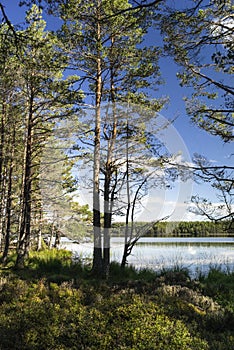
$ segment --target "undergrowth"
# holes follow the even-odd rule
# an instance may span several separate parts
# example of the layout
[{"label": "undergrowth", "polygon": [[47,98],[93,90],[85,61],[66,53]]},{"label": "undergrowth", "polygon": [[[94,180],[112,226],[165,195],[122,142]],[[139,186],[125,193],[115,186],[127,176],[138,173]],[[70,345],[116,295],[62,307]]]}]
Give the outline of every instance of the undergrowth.
[{"label": "undergrowth", "polygon": [[199,280],[191,280],[187,270],[183,269],[165,270],[157,273],[151,270],[137,270],[130,266],[123,269],[116,263],[111,263],[109,280],[96,280],[91,271],[90,266],[82,263],[73,261],[69,252],[61,250],[32,252],[27,261],[25,269],[18,271],[12,269],[14,258],[10,258],[8,266],[0,268],[0,350],[41,350],[46,349],[50,350],[91,349],[109,350],[113,349],[150,350],[158,349],[183,350],[207,349],[230,350],[234,348],[234,274],[230,272],[225,274],[218,269],[214,269],[206,276],[199,276]]}]

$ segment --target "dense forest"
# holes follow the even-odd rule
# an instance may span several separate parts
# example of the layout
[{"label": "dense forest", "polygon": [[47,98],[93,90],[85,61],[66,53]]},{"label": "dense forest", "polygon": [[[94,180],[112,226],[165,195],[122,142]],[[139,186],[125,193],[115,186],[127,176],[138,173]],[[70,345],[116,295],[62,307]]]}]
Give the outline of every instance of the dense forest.
[{"label": "dense forest", "polygon": [[[234,236],[233,226],[231,226],[229,221],[216,222],[202,221],[195,221],[191,222],[185,221],[179,222],[161,222],[153,224],[152,223],[152,227],[146,229],[144,236],[149,237],[204,237],[227,236]],[[124,223],[113,223],[113,235],[117,236],[122,234]],[[140,227],[144,228],[147,223],[138,223],[138,228],[140,231]]]},{"label": "dense forest", "polygon": [[[110,261],[110,239],[115,216],[122,216],[125,221],[125,249],[123,259],[124,266],[128,254],[141,235],[147,234],[155,236],[174,235],[211,235],[231,233],[230,229],[233,218],[233,166],[222,164],[215,165],[204,155],[195,154],[191,162],[187,162],[178,150],[171,149],[160,135],[169,128],[173,120],[161,119],[159,113],[168,103],[168,97],[160,93],[163,80],[160,69],[160,62],[165,56],[172,57],[178,66],[177,76],[182,86],[187,87],[186,112],[191,121],[202,130],[228,144],[233,141],[233,88],[229,82],[233,69],[233,6],[230,1],[213,1],[208,7],[204,1],[190,2],[186,8],[174,7],[161,1],[78,1],[29,1],[19,1],[21,11],[25,9],[25,22],[20,24],[13,22],[7,7],[1,1],[0,56],[0,241],[3,264],[7,262],[12,242],[16,247],[15,267],[23,267],[31,249],[41,249],[43,235],[84,235],[92,226],[93,250],[93,272],[100,276],[108,276]],[[153,188],[172,190],[175,183],[185,183],[190,179],[195,182],[208,184],[217,194],[217,204],[195,193],[190,200],[190,211],[206,218],[211,222],[167,224],[163,222],[146,226],[141,232],[137,228],[136,218],[139,208],[144,206],[144,198]],[[92,195],[92,206],[80,204],[77,192],[83,186]],[[147,42],[147,34],[154,29],[159,37],[152,45]],[[56,30],[48,29],[45,18],[53,18],[56,24]],[[169,217],[159,217],[157,221],[164,221]]]}]

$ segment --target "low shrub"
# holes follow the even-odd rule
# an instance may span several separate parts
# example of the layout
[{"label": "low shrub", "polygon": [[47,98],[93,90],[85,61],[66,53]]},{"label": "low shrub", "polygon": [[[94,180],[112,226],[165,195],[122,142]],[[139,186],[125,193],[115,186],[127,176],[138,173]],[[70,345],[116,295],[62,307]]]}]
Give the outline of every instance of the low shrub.
[{"label": "low shrub", "polygon": [[183,322],[171,319],[153,302],[147,302],[138,296],[111,295],[109,299],[102,299],[91,305],[85,305],[81,301],[85,299],[81,291],[77,290],[66,284],[59,286],[55,283],[46,284],[43,279],[37,283],[30,283],[26,289],[23,281],[24,289],[13,295],[12,299],[2,303],[0,318],[0,349],[11,350],[82,349],[86,350],[97,349],[107,350],[116,349],[143,349],[147,350],[166,349],[177,350],[208,349],[206,342],[191,335]]},{"label": "low shrub", "polygon": [[230,311],[231,309],[234,313],[234,272],[229,273],[225,273],[219,269],[211,269],[208,274],[207,276],[200,277],[200,281],[203,288],[203,292],[210,296],[214,298],[220,303],[225,306],[227,306],[228,304]]},{"label": "low shrub", "polygon": [[207,349],[230,350],[234,348],[233,329],[234,325],[233,300],[233,275],[225,275],[219,271],[211,271],[207,277],[202,276],[200,281],[191,281],[188,277],[186,271],[163,271],[160,276],[152,271],[135,270],[132,266],[123,270],[116,262],[111,264],[109,281],[95,280],[94,276],[90,275],[82,264],[72,262],[70,253],[53,250],[31,254],[26,269],[19,272],[9,270],[7,275],[2,275],[0,282],[0,350],[113,350],[184,350]]}]

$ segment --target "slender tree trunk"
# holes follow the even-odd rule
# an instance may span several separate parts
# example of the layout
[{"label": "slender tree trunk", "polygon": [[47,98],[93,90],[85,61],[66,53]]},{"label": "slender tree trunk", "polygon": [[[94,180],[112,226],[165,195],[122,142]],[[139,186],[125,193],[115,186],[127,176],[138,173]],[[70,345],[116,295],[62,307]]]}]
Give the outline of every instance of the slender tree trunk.
[{"label": "slender tree trunk", "polygon": [[2,104],[1,118],[1,122],[0,131],[1,132],[0,139],[0,250],[2,251],[3,246],[2,242],[5,230],[5,225],[4,220],[5,214],[4,216],[4,211],[5,195],[4,197],[5,191],[5,183],[4,185],[5,180],[4,171],[5,173],[4,164],[4,158],[5,138],[5,128],[6,110],[6,106],[4,102]]},{"label": "slender tree trunk", "polygon": [[[137,199],[139,192],[144,184],[147,182],[148,177],[146,177],[141,183],[138,187],[135,193],[132,203],[129,201],[130,199],[129,184],[128,186],[128,197],[129,195],[128,202],[128,206],[127,215],[126,217],[127,221],[125,235],[125,244],[124,251],[122,259],[121,266],[123,268],[126,266],[128,257],[131,253],[133,248],[141,236],[138,234],[133,235],[134,229],[134,215]],[[128,222],[130,214],[130,208],[131,210],[131,220],[130,233],[129,231],[129,227]],[[129,182],[129,178],[127,181]]]},{"label": "slender tree trunk", "polygon": [[11,150],[10,161],[9,168],[8,189],[7,193],[6,210],[6,226],[5,243],[2,260],[4,264],[5,263],[7,259],[9,250],[10,242],[11,219],[12,211],[12,180],[14,164],[15,144],[15,128],[14,126],[13,132]]},{"label": "slender tree trunk", "polygon": [[61,239],[61,233],[57,227],[55,237],[54,248],[59,248]]},{"label": "slender tree trunk", "polygon": [[50,235],[48,243],[48,248],[51,249],[52,249],[53,243],[53,241],[55,229],[54,221],[51,227],[50,234]]},{"label": "slender tree trunk", "polygon": [[[0,217],[1,223],[1,233],[0,231],[1,239],[1,251],[5,250],[4,249],[4,244],[6,229],[6,209],[7,193],[6,188],[7,190],[7,164],[4,164],[3,171],[2,176],[3,174],[3,177],[1,187],[2,187],[1,190],[1,214],[0,212],[1,218]],[[5,161],[4,163],[6,163]]]},{"label": "slender tree trunk", "polygon": [[37,251],[40,251],[42,248],[42,229],[41,224],[39,227],[37,241]]},{"label": "slender tree trunk", "polygon": [[117,118],[115,104],[116,94],[114,82],[114,64],[112,61],[112,50],[114,46],[115,41],[113,35],[111,38],[111,50],[110,57],[111,55],[110,64],[110,86],[111,100],[112,106],[111,110],[112,116],[111,114],[110,122],[112,126],[111,135],[109,136],[108,143],[107,158],[105,170],[104,195],[104,263],[104,274],[107,279],[109,274],[110,258],[110,241],[112,222],[112,210],[114,198],[114,194],[115,186],[111,189],[111,182],[114,171],[115,172],[113,164],[113,154],[115,146],[117,134]]},{"label": "slender tree trunk", "polygon": [[102,258],[102,246],[101,227],[100,204],[100,148],[101,126],[101,107],[102,85],[102,68],[100,51],[101,39],[101,25],[99,20],[98,22],[98,18],[100,18],[100,3],[97,12],[97,54],[96,63],[97,67],[96,80],[96,94],[95,109],[95,128],[94,151],[94,157],[93,180],[93,221],[94,241],[93,264],[93,272],[101,277],[103,269]]},{"label": "slender tree trunk", "polygon": [[110,239],[111,219],[112,215],[110,205],[110,197],[109,199],[110,191],[110,184],[111,176],[110,161],[106,166],[105,180],[104,185],[104,239],[103,246],[104,244],[103,251],[103,273],[105,278],[108,278],[109,273],[110,257]]},{"label": "slender tree trunk", "polygon": [[102,247],[101,228],[100,205],[100,191],[99,187],[100,165],[100,104],[96,109],[96,123],[95,127],[94,156],[93,182],[93,219],[94,241],[93,268],[94,272],[100,274],[102,273]]},{"label": "slender tree trunk", "polygon": [[127,207],[125,219],[125,229],[124,246],[124,250],[121,263],[121,267],[123,268],[126,266],[127,262],[128,253],[129,245],[129,220],[131,205],[130,191],[129,180],[129,136],[128,121],[127,124],[127,128],[126,147],[126,181],[127,201]]},{"label": "slender tree trunk", "polygon": [[42,247],[42,215],[43,215],[42,211],[42,207],[40,205],[39,214],[39,226],[38,230],[37,243],[37,251],[40,251]]},{"label": "slender tree trunk", "polygon": [[23,183],[22,211],[21,223],[20,225],[19,240],[18,244],[17,251],[16,267],[20,268],[24,266],[25,259],[28,255],[30,246],[31,226],[31,188],[32,176],[31,172],[32,168],[32,148],[33,136],[32,138],[33,130],[33,116],[32,109],[33,97],[31,97],[29,112],[27,127],[26,148],[26,152],[24,172]]},{"label": "slender tree trunk", "polygon": [[105,171],[104,196],[104,272],[107,278],[109,273],[110,257],[110,241],[112,222],[112,211],[114,196],[114,191],[115,187],[113,185],[113,189],[111,189],[111,184],[112,176],[114,172],[113,161],[113,153],[115,145],[117,133],[117,119],[115,107],[114,88],[113,80],[111,85],[112,105],[112,120],[113,118],[110,140],[108,140],[108,150],[106,166]]}]

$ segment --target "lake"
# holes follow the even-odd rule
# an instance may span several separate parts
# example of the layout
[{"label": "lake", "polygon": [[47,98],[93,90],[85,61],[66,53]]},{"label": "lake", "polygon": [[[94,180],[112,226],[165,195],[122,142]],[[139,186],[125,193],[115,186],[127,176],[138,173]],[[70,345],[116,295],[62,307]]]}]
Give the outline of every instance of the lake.
[{"label": "lake", "polygon": [[[141,237],[133,249],[131,255],[128,259],[128,263],[133,265],[137,268],[148,268],[159,271],[165,268],[183,267],[188,269],[193,278],[199,273],[205,274],[213,267],[218,267],[225,271],[234,271],[234,238],[217,237],[213,238],[202,237],[196,238],[161,238]],[[74,257],[88,258],[92,257],[93,243],[82,243],[78,244],[68,240],[63,240],[60,246],[73,252]],[[123,251],[123,238],[115,237],[111,239],[111,260],[120,262]]]}]

